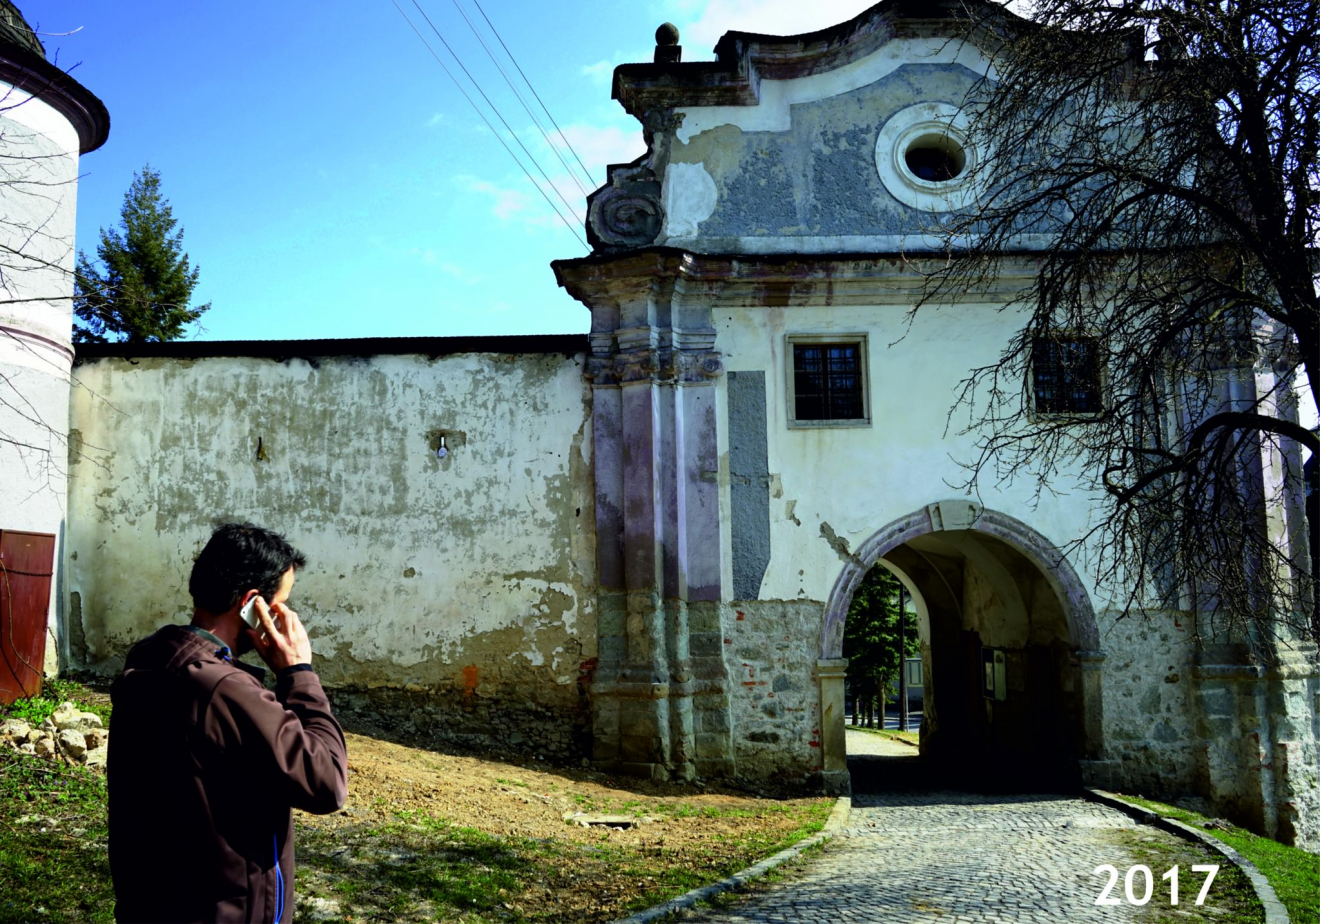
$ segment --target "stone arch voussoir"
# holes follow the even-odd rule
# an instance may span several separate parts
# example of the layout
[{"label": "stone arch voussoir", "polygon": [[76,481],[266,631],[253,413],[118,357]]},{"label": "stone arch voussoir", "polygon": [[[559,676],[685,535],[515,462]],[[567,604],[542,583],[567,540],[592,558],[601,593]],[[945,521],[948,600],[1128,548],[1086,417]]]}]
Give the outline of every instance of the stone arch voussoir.
[{"label": "stone arch voussoir", "polygon": [[880,558],[904,543],[921,535],[950,530],[970,530],[987,534],[1013,547],[1039,568],[1060,599],[1069,629],[1073,648],[1080,653],[1096,652],[1100,647],[1098,626],[1090,599],[1078,575],[1059,548],[1044,535],[1013,517],[964,499],[939,501],[894,520],[864,541],[851,556],[833,585],[826,605],[821,634],[819,657],[824,660],[841,659],[844,623],[854,592],[865,574]]}]

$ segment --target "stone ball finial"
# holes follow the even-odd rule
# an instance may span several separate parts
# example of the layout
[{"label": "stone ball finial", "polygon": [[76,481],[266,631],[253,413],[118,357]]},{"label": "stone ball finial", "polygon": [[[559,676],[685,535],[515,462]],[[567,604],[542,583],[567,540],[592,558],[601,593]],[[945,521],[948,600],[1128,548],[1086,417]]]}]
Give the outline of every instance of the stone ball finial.
[{"label": "stone ball finial", "polygon": [[655,35],[657,45],[662,46],[675,46],[679,44],[680,37],[678,28],[671,23],[666,22],[657,28]]}]

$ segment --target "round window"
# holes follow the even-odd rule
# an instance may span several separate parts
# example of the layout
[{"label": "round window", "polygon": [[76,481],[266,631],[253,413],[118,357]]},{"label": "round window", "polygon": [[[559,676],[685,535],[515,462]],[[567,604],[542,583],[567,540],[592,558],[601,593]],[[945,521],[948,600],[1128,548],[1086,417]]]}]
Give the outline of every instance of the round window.
[{"label": "round window", "polygon": [[895,112],[880,129],[875,152],[877,170],[886,188],[898,200],[910,206],[928,211],[950,211],[965,207],[973,192],[972,178],[979,154],[966,138],[967,121],[963,113],[951,105],[942,103],[920,103]]},{"label": "round window", "polygon": [[950,181],[962,174],[966,165],[966,151],[959,142],[948,134],[929,133],[921,135],[909,142],[904,153],[905,164],[912,174],[924,181],[940,183]]}]

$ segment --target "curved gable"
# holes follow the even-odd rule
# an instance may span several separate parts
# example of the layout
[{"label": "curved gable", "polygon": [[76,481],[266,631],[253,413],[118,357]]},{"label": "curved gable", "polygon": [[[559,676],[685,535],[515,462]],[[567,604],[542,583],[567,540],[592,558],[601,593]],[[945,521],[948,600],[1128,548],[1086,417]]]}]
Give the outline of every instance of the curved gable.
[{"label": "curved gable", "polygon": [[[964,3],[886,0],[847,22],[819,31],[786,38],[731,31],[718,42],[715,62],[622,65],[615,71],[614,96],[643,123],[649,152],[633,164],[611,167],[609,182],[590,197],[588,233],[597,252],[660,244],[696,251],[740,253],[886,251],[933,248],[932,225],[962,200],[976,146],[955,129],[969,91],[991,70],[988,58],[966,40],[973,22]],[[962,178],[942,175],[935,185],[912,179],[907,151],[922,144],[954,163]],[[1000,21],[1019,21],[991,3],[975,6]]]}]

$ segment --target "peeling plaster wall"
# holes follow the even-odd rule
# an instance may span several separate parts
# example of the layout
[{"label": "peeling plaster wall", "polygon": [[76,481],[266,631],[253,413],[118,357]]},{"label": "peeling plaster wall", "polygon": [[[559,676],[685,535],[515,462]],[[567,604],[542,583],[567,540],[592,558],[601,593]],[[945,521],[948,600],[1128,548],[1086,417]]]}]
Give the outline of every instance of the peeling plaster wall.
[{"label": "peeling plaster wall", "polygon": [[[1016,315],[995,305],[972,304],[926,308],[909,329],[904,318],[906,305],[726,309],[715,313],[719,346],[728,369],[765,371],[770,510],[771,556],[758,599],[826,600],[843,561],[869,536],[886,524],[929,503],[959,496],[952,484],[966,476],[956,461],[973,456],[973,437],[957,435],[967,417],[948,419],[957,381],[975,364],[992,361],[1019,322]],[[872,426],[866,427],[788,429],[785,336],[791,333],[830,333],[868,333]],[[1065,496],[1044,496],[1033,510],[1031,484],[983,485],[980,503],[1024,522],[1060,545],[1082,532],[1089,521],[1091,501],[1077,483],[1059,479],[1055,485]],[[728,394],[723,381],[718,392],[722,469],[728,471]],[[731,541],[727,538],[725,587],[731,587]],[[1072,562],[1085,580],[1085,562]]]},{"label": "peeling plaster wall", "polygon": [[[825,607],[835,580],[860,545],[880,528],[930,503],[955,497],[964,472],[957,463],[975,456],[965,414],[949,418],[957,384],[973,366],[992,362],[1021,320],[991,303],[924,308],[909,328],[902,303],[864,306],[726,308],[716,312],[717,344],[730,370],[764,372],[771,557],[755,599],[730,599],[724,608],[725,657],[733,683],[730,720],[739,776],[789,778],[820,768],[819,692],[815,672]],[[1201,793],[1222,812],[1303,845],[1317,844],[1315,758],[1320,732],[1320,687],[1304,650],[1280,668],[1260,672],[1231,652],[1197,651],[1189,619],[1168,612],[1117,620],[1118,604],[1095,588],[1086,547],[1068,554],[1096,613],[1103,662],[1099,665],[1103,700],[1103,770],[1112,786],[1167,795]],[[788,429],[786,334],[867,333],[872,426],[866,427]],[[969,566],[964,606],[983,643],[1015,649],[1035,646],[1055,660],[1066,722],[1081,724],[1066,649],[1058,646],[1068,635],[1062,610],[1042,573],[988,543],[1013,580],[1031,619],[1013,622],[976,602],[997,596]],[[1063,477],[1033,505],[1031,482],[981,483],[978,503],[1025,523],[1061,548],[1088,530],[1095,501],[1076,480]],[[733,524],[732,486],[741,479],[732,459],[729,382],[721,382],[717,391],[722,518]],[[740,537],[731,528],[723,539],[723,586],[734,588],[733,550]],[[767,710],[771,690],[781,705],[790,697],[806,711]],[[934,533],[933,542],[954,542],[953,533]],[[782,698],[774,683],[788,686]]]},{"label": "peeling plaster wall", "polygon": [[1122,763],[1122,779],[1134,790],[1154,798],[1175,796],[1187,791],[1189,781],[1204,782],[1201,767],[1204,744],[1188,733],[1199,724],[1195,656],[1190,622],[1163,616],[1151,625],[1134,620],[1116,621],[1111,617],[1102,623],[1102,633],[1108,627],[1106,648],[1111,652],[1105,666],[1104,705],[1106,721],[1106,745],[1110,756]]},{"label": "peeling plaster wall", "polygon": [[[562,752],[580,750],[589,718],[584,684],[595,655],[595,556],[589,395],[581,377],[582,356],[462,354],[430,359],[415,355],[275,360],[261,358],[103,359],[81,364],[71,418],[85,451],[72,470],[67,591],[75,617],[76,663],[101,671],[116,670],[130,644],[163,624],[186,622],[192,614],[186,583],[193,558],[218,520],[249,519],[282,532],[310,558],[292,596],[311,633],[318,672],[330,688],[376,692],[418,727],[452,735],[489,733],[511,743]],[[443,432],[450,455],[441,461],[435,451]]]},{"label": "peeling plaster wall", "polygon": [[918,103],[942,103],[957,110],[989,64],[974,49],[943,39],[894,39],[866,57],[837,69],[799,78],[762,81],[759,105],[684,108],[663,180],[667,221],[660,242],[706,252],[832,252],[854,250],[889,251],[927,247],[935,216],[899,201],[881,178],[876,146],[882,128],[895,114]]}]

